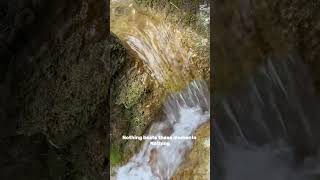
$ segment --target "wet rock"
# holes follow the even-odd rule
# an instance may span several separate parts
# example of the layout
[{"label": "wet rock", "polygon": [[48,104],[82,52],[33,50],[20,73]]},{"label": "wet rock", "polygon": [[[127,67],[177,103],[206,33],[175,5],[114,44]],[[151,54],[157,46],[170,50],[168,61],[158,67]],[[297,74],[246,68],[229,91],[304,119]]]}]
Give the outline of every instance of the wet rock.
[{"label": "wet rock", "polygon": [[188,153],[186,158],[183,163],[179,168],[175,175],[172,178],[172,180],[187,179],[191,177],[195,180],[205,180],[210,179],[210,125],[211,124],[207,123],[203,125],[196,131],[195,135],[198,139],[194,140],[194,144],[192,150]]}]

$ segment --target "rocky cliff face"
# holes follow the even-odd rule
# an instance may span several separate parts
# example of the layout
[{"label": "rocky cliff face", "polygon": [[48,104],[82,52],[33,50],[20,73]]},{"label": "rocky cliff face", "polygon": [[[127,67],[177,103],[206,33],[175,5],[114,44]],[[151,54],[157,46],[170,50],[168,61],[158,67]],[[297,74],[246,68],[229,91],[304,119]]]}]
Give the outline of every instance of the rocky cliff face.
[{"label": "rocky cliff face", "polygon": [[[103,1],[86,0],[82,1],[56,1],[52,2],[24,0],[20,1],[1,2],[1,41],[1,59],[3,59],[1,67],[1,124],[1,149],[3,149],[1,161],[1,179],[102,179],[108,161],[107,156],[107,129],[109,108],[108,107],[109,79],[108,31],[108,27],[105,17],[105,5]],[[26,155],[28,151],[31,155]]]}]

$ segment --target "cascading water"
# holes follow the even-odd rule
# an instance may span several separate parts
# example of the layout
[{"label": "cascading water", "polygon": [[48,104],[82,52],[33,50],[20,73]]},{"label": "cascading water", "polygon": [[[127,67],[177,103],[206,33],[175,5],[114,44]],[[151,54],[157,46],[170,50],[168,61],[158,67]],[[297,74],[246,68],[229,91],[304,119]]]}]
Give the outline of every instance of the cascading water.
[{"label": "cascading water", "polygon": [[[199,75],[193,69],[198,68],[196,59],[204,61],[209,65],[208,58],[201,60],[202,56],[208,55],[208,39],[207,35],[200,35],[190,28],[184,27],[171,23],[166,19],[166,15],[159,12],[152,14],[146,10],[142,10],[135,7],[133,1],[127,0],[129,1],[116,1],[111,3],[111,31],[119,37],[139,59],[144,64],[146,69],[150,72],[151,76],[160,83],[166,85],[170,88],[173,86],[183,87],[189,83],[192,79],[198,79]],[[198,55],[195,51],[196,46],[206,52],[198,52]],[[208,17],[203,18],[207,21]],[[202,6],[198,8],[203,9]]]},{"label": "cascading water", "polygon": [[162,121],[152,124],[148,136],[160,137],[158,136],[167,137],[187,137],[184,139],[178,139],[160,140],[163,142],[169,142],[171,145],[157,146],[150,143],[155,140],[146,140],[141,151],[137,154],[124,166],[119,169],[117,177],[118,180],[125,180],[129,179],[136,180],[160,180],[169,179],[175,172],[183,160],[187,152],[192,148],[193,140],[186,138],[191,136],[199,126],[208,121],[210,117],[209,109],[209,93],[205,82],[201,81],[194,81],[183,91],[169,96],[164,106],[164,117]]},{"label": "cascading water", "polygon": [[[168,137],[165,139],[149,139],[145,140],[140,151],[136,154],[123,166],[118,169],[116,176],[118,180],[166,180],[171,178],[181,165],[192,148],[195,140],[190,139],[201,125],[209,121],[210,117],[209,92],[206,81],[200,76],[196,75],[197,70],[194,65],[195,64],[194,57],[206,55],[205,54],[197,55],[194,52],[195,42],[203,43],[206,39],[189,29],[184,29],[167,21],[164,15],[160,13],[151,15],[146,12],[136,8],[131,1],[116,0],[111,2],[111,31],[116,34],[127,47],[133,56],[134,60],[142,61],[149,74],[162,86],[165,86],[170,92],[163,105],[163,112],[161,120],[152,123],[146,135],[150,137]],[[183,90],[179,92],[171,92],[176,89]],[[204,43],[205,48],[209,47]]]}]

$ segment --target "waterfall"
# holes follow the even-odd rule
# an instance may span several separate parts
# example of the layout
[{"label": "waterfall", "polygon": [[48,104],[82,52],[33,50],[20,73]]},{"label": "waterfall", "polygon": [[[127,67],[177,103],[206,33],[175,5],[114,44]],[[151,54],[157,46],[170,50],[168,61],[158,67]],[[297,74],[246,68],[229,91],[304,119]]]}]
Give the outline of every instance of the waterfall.
[{"label": "waterfall", "polygon": [[[138,6],[132,1],[127,1],[119,0],[111,2],[111,31],[123,42],[130,52],[133,61],[141,63],[146,71],[160,87],[164,87],[167,96],[163,104],[163,110],[162,119],[158,121],[153,121],[145,136],[152,137],[158,137],[157,139],[145,139],[139,152],[132,157],[128,162],[117,170],[117,180],[163,180],[170,179],[176,173],[188,154],[192,149],[195,139],[194,134],[201,125],[209,121],[210,115],[209,88],[201,73],[205,72],[203,63],[209,63],[208,58],[209,54],[207,41],[209,37],[203,37],[190,28],[181,25],[173,23],[167,19],[167,14],[145,10]],[[208,25],[209,18],[208,14],[209,10],[207,4],[200,7],[201,12],[200,16],[204,21],[204,25]],[[166,139],[158,139],[163,136]],[[210,143],[206,142],[206,147]]]},{"label": "waterfall", "polygon": [[192,136],[196,129],[204,123],[210,120],[210,112],[209,92],[205,81],[192,81],[187,88],[180,92],[172,94],[168,97],[164,105],[164,115],[162,120],[158,122],[154,122],[149,130],[148,135],[157,137],[161,136],[172,137],[187,137],[183,139],[172,139],[160,140],[171,144],[162,146],[152,145],[152,140],[145,140],[141,151],[133,157],[130,160],[127,164],[119,168],[117,176],[117,180],[167,180],[174,174],[181,163],[182,163],[187,152],[191,150],[194,140],[186,138]]},{"label": "waterfall", "polygon": [[[134,4],[134,2],[128,0],[126,3],[119,1],[113,1],[111,4],[111,31],[118,36],[121,40],[129,48],[134,60],[137,60],[142,63],[150,75],[157,81],[170,89],[175,89],[185,87],[192,79],[203,79],[198,71],[203,71],[198,68],[201,61],[209,64],[207,56],[209,55],[208,40],[208,34],[204,35],[201,35],[191,28],[183,26],[182,24],[174,23],[170,22],[167,18],[168,15],[161,12],[155,12],[142,9]],[[204,15],[202,14],[208,11],[208,6],[202,6],[200,7],[203,18],[206,17],[208,21],[208,15]],[[203,64],[201,68],[204,68]]]}]

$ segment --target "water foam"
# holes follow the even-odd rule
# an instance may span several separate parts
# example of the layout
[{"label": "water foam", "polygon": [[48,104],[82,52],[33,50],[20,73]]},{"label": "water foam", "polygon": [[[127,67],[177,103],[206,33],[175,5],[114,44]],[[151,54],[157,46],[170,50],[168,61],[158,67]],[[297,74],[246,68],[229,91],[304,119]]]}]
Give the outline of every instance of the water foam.
[{"label": "water foam", "polygon": [[[200,125],[208,121],[210,117],[209,106],[209,91],[204,81],[193,81],[185,90],[179,93],[173,94],[168,98],[164,106],[164,116],[163,120],[154,123],[151,127],[148,134],[150,136],[191,136]],[[170,142],[170,146],[154,146],[150,145],[151,140],[145,140],[142,150],[134,156],[131,159],[127,164],[119,168],[117,176],[117,180],[159,180],[168,179],[173,176],[181,163],[182,163],[187,152],[191,150],[194,141],[190,139],[183,139],[175,140],[164,140]]]}]

